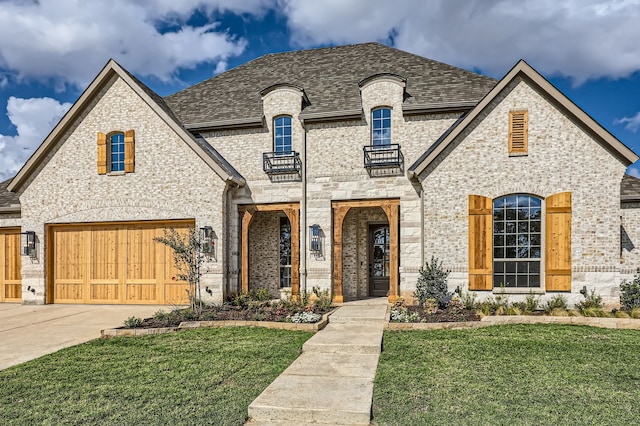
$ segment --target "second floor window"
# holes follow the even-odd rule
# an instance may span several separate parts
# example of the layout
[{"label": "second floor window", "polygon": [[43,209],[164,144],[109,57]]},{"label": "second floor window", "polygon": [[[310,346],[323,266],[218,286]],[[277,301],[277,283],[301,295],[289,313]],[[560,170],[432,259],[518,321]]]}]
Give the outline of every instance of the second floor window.
[{"label": "second floor window", "polygon": [[281,116],[274,119],[274,152],[277,154],[287,154],[291,153],[292,149],[292,141],[291,116]]},{"label": "second floor window", "polygon": [[372,111],[372,138],[371,142],[372,146],[389,146],[391,143],[391,108],[378,108],[373,110]]},{"label": "second floor window", "polygon": [[109,138],[110,162],[110,172],[119,172],[125,170],[125,138],[123,133],[114,133]]}]

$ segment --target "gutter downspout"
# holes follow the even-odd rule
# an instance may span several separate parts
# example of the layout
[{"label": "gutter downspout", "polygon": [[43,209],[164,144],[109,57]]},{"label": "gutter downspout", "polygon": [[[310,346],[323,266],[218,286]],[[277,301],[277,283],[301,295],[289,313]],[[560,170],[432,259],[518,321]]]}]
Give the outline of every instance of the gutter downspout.
[{"label": "gutter downspout", "polygon": [[421,183],[420,198],[420,209],[421,239],[421,267],[424,267],[425,263],[425,207],[424,192],[424,188]]},{"label": "gutter downspout", "polygon": [[303,119],[300,120],[303,130],[303,138],[301,151],[302,161],[302,196],[300,206],[300,235],[301,239],[300,250],[300,279],[301,293],[306,295],[307,289],[307,225],[307,177],[306,173],[307,165],[306,149],[307,141],[307,130]]}]

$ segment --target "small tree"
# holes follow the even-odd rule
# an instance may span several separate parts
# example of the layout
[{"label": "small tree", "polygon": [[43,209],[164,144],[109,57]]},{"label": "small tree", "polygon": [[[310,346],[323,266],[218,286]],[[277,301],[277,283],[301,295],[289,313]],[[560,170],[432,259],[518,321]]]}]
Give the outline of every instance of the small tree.
[{"label": "small tree", "polygon": [[629,312],[636,308],[640,308],[640,268],[638,268],[633,280],[634,281],[629,282],[626,280],[623,281],[620,286],[620,299],[621,309]]},{"label": "small tree", "polygon": [[438,259],[432,256],[430,262],[425,265],[425,267],[420,269],[418,281],[413,296],[418,299],[418,302],[421,308],[428,299],[435,299],[441,308],[445,307],[451,299],[452,293],[448,292],[448,286],[447,281],[450,271],[442,268],[442,262],[439,262]]},{"label": "small tree", "polygon": [[164,236],[154,238],[154,241],[161,243],[173,249],[173,254],[174,264],[178,272],[175,277],[180,280],[185,281],[189,284],[188,295],[191,309],[194,313],[202,311],[202,303],[200,281],[200,267],[204,259],[202,252],[202,244],[196,229],[189,227],[186,232],[178,232],[174,228],[164,229]]}]

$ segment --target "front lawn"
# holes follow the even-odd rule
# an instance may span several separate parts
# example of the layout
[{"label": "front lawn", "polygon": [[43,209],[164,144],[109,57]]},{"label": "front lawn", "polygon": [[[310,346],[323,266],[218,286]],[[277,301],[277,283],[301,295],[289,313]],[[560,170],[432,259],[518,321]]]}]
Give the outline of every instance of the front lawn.
[{"label": "front lawn", "polygon": [[485,425],[581,424],[637,424],[640,414],[640,332],[559,325],[506,325],[472,330],[452,331],[393,331],[384,333],[384,350],[381,355],[374,387],[374,423],[382,425],[451,424]]},{"label": "front lawn", "polygon": [[45,424],[51,425],[78,424],[122,425],[187,424],[241,425],[246,419],[248,405],[300,354],[302,345],[311,335],[310,333],[258,328],[220,328],[216,329],[202,329],[155,336],[102,339],[62,350],[58,352],[0,372],[0,417],[3,425],[22,425]]}]

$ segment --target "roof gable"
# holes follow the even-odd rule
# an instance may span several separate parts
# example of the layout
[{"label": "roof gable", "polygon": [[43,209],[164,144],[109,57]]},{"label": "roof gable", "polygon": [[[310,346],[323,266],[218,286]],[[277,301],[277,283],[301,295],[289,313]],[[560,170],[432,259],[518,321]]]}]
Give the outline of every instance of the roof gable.
[{"label": "roof gable", "polygon": [[212,147],[206,148],[196,141],[195,137],[185,129],[162,98],[128,72],[111,58],[69,110],[53,129],[12,180],[8,186],[8,191],[16,191],[25,183],[30,175],[37,170],[38,165],[42,162],[46,155],[59,141],[61,135],[74,124],[87,106],[112,76],[116,75],[120,78],[138,95],[142,98],[145,102],[188,146],[224,180],[243,185],[245,180],[236,170],[228,166],[228,163],[219,161],[219,155]]},{"label": "roof gable", "polygon": [[409,177],[417,179],[420,175],[446,148],[450,144],[467,128],[514,79],[520,77],[539,90],[553,103],[580,123],[592,136],[598,140],[615,156],[627,166],[638,160],[638,156],[628,147],[620,141],[568,98],[540,74],[524,61],[520,60],[474,108],[456,122],[418,158],[408,170]]},{"label": "roof gable", "polygon": [[407,108],[416,108],[422,105],[442,104],[455,105],[474,105],[496,84],[496,80],[491,78],[377,43],[365,43],[352,45],[269,54],[239,66],[165,98],[167,103],[185,126],[223,123],[233,120],[249,121],[261,124],[262,112],[261,90],[279,84],[286,83],[303,89],[309,100],[303,111],[304,116],[325,116],[333,112],[362,110],[359,84],[375,75],[396,75],[406,79],[406,98],[404,103]]}]

